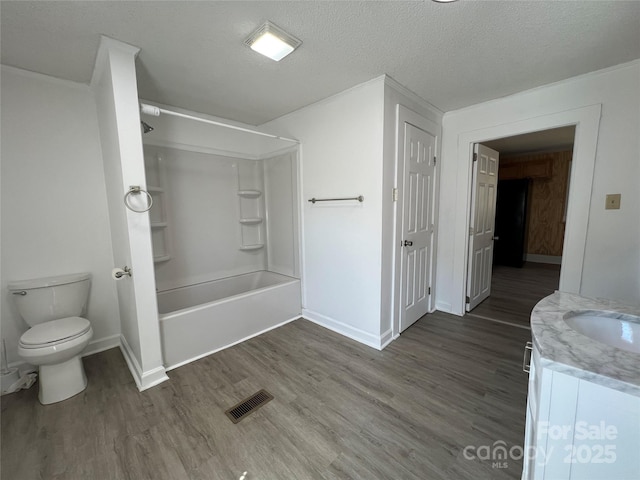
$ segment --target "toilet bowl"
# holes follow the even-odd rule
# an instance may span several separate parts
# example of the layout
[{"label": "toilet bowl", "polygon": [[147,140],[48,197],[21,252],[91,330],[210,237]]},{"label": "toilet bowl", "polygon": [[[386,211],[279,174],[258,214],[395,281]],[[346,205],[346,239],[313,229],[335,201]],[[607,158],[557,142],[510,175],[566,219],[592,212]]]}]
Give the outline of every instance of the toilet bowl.
[{"label": "toilet bowl", "polygon": [[19,356],[28,363],[39,367],[39,399],[42,404],[56,403],[71,397],[83,391],[87,385],[87,380],[82,363],[81,354],[93,336],[93,331],[88,320],[79,316],[84,312],[88,298],[90,274],[74,274],[69,275],[9,283],[9,289],[15,299],[19,312],[27,324],[32,326],[20,338],[18,349]]},{"label": "toilet bowl", "polygon": [[80,355],[94,334],[88,320],[80,317],[69,317],[43,323],[33,327],[23,334],[19,343],[18,353],[22,359],[31,364],[39,367],[40,384],[39,389],[39,399],[41,403],[46,404],[55,403],[66,399],[79,393],[87,387],[87,381]]}]

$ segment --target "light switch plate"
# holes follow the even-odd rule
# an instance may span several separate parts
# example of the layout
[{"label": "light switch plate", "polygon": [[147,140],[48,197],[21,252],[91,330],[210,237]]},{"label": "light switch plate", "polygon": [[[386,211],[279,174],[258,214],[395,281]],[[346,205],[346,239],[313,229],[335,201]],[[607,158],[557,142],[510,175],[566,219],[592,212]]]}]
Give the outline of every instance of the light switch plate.
[{"label": "light switch plate", "polygon": [[621,194],[607,194],[606,196],[606,200],[605,209],[620,209],[621,199]]}]

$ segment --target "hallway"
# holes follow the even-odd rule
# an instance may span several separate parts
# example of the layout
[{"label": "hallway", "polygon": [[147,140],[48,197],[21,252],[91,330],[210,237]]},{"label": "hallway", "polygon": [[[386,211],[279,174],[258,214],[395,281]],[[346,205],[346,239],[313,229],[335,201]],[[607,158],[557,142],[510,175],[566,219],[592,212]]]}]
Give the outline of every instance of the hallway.
[{"label": "hallway", "polygon": [[487,319],[509,324],[523,328],[529,328],[530,316],[531,311],[538,301],[554,292],[559,287],[560,265],[545,264],[526,262],[522,268],[518,268],[503,266],[494,266],[491,287],[491,295],[483,302],[465,316]]}]

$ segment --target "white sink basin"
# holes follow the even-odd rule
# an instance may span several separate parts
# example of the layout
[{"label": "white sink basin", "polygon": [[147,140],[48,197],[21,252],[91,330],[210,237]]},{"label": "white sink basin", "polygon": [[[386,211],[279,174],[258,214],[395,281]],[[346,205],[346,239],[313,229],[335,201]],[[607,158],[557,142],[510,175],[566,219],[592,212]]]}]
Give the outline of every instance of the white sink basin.
[{"label": "white sink basin", "polygon": [[621,349],[636,353],[640,353],[640,317],[629,315],[609,312],[597,311],[583,311],[579,312],[569,312],[564,317],[565,322],[572,328],[578,332],[599,342]]}]

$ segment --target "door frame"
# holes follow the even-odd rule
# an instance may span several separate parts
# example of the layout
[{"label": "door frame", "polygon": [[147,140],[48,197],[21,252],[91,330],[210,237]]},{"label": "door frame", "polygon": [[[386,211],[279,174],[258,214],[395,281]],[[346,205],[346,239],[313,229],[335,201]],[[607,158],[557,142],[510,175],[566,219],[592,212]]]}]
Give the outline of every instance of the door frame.
[{"label": "door frame", "polygon": [[403,182],[404,168],[404,124],[408,123],[427,132],[435,137],[435,152],[437,160],[434,170],[434,187],[433,191],[434,225],[431,268],[431,292],[428,307],[428,313],[435,311],[436,286],[437,237],[438,229],[440,159],[442,127],[437,123],[398,103],[396,107],[395,158],[395,174],[394,183],[396,191],[394,203],[394,230],[393,243],[394,247],[393,262],[392,321],[392,338],[397,338],[400,333],[400,311],[402,303],[400,299],[402,280],[402,250],[400,243],[402,236],[402,217],[404,198]]},{"label": "door frame", "polygon": [[[570,178],[570,187],[567,204],[563,254],[561,265],[559,291],[581,294],[583,268],[596,154],[601,111],[601,103],[575,109],[481,129],[460,134],[458,144],[458,165],[468,165],[460,170],[459,184],[466,185],[464,204],[465,210],[464,225],[457,224],[455,252],[468,252],[471,215],[471,198],[473,159],[473,145],[501,138],[567,126],[576,126]],[[466,305],[468,260],[468,255],[454,255],[454,275],[456,271],[461,279],[457,305],[452,305],[454,313],[464,314]]]}]

